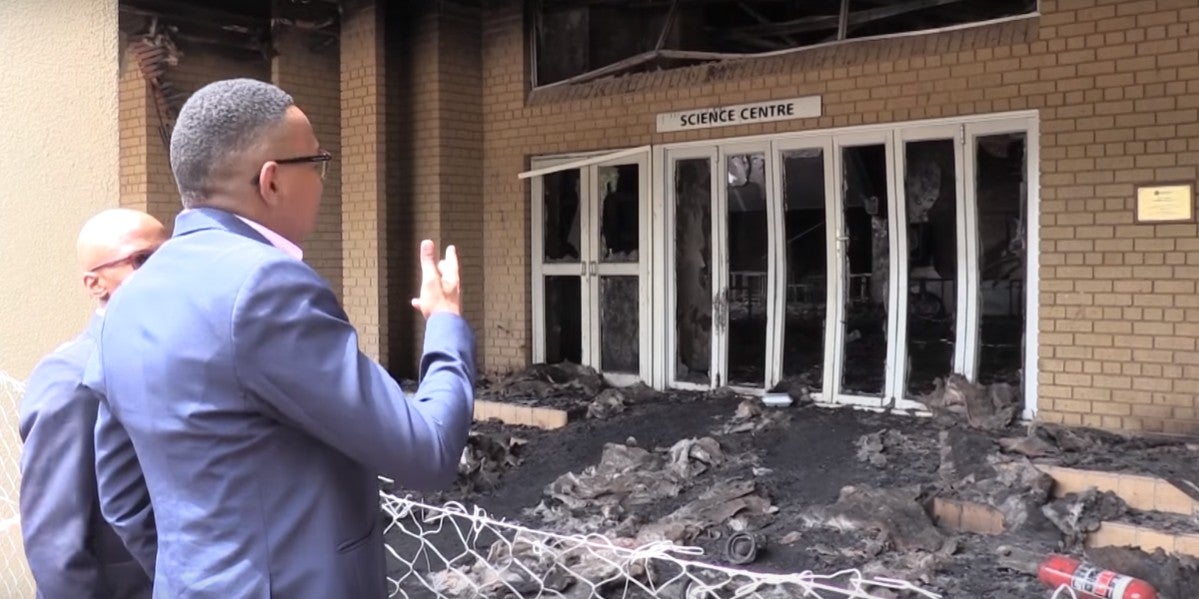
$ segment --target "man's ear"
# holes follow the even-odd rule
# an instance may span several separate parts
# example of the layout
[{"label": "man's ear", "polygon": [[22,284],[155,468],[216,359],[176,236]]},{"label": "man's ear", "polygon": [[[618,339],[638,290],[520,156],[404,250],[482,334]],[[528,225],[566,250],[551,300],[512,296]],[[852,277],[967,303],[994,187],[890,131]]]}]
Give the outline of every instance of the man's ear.
[{"label": "man's ear", "polygon": [[90,272],[84,274],[83,279],[84,286],[89,296],[94,299],[99,300],[105,299],[108,294],[108,288],[96,273]]},{"label": "man's ear", "polygon": [[259,173],[259,182],[258,186],[260,195],[267,204],[273,206],[278,202],[278,183],[276,178],[278,170],[278,164],[272,161],[267,161],[262,166]]}]

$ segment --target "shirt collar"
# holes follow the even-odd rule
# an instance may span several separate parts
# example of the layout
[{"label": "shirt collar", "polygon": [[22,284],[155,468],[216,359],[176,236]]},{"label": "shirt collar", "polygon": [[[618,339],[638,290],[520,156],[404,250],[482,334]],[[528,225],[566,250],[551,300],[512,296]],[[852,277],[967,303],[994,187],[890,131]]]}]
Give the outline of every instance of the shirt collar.
[{"label": "shirt collar", "polygon": [[[282,251],[291,257],[297,260],[303,260],[303,252],[301,248],[275,232],[264,226],[256,222],[239,215],[233,214],[240,220],[255,230],[270,242],[273,246]],[[184,209],[181,214],[189,213],[192,209]]]},{"label": "shirt collar", "polygon": [[303,260],[303,253],[301,248],[268,228],[258,223],[238,215],[234,215],[238,218],[261,234],[277,248],[281,250],[296,260]]}]

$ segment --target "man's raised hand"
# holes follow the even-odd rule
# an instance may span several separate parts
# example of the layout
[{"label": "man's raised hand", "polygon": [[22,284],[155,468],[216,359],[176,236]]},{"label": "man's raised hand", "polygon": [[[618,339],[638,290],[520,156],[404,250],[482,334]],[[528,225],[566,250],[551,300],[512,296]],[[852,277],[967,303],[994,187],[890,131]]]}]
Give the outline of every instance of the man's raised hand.
[{"label": "man's raised hand", "polygon": [[421,312],[426,319],[433,313],[448,312],[457,315],[461,315],[460,298],[459,264],[455,246],[447,245],[445,258],[439,262],[435,262],[437,254],[436,246],[432,240],[422,240],[420,247],[420,260],[422,272],[422,280],[419,297],[411,300],[412,306]]}]

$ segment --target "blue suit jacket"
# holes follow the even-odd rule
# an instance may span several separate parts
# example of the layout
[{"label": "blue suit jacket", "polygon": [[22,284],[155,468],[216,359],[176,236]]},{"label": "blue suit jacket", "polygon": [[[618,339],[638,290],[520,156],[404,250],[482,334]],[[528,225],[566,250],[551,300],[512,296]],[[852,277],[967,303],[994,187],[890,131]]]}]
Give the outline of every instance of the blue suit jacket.
[{"label": "blue suit jacket", "polygon": [[[111,299],[100,335],[98,358],[89,368],[87,382],[105,396],[96,438],[98,481],[103,512],[143,561],[156,561],[155,598],[366,598],[387,596],[377,474],[393,477],[399,485],[420,490],[441,488],[454,481],[473,413],[474,337],[466,322],[456,315],[436,314],[427,321],[419,391],[409,400],[389,373],[359,351],[357,334],[327,283],[304,263],[289,257],[232,214],[214,209],[201,209],[178,216],[174,235]],[[157,529],[156,557],[143,514],[151,504]],[[138,463],[144,471],[145,486],[139,485]]]},{"label": "blue suit jacket", "polygon": [[97,397],[81,384],[84,370],[95,349],[94,335],[98,332],[100,317],[94,315],[86,332],[43,358],[33,371],[20,404],[19,430],[22,437],[20,507],[25,552],[37,586],[37,596],[44,599],[69,598],[121,599],[150,596],[151,582],[147,572],[130,554],[100,512],[94,463],[94,434],[98,402]]}]

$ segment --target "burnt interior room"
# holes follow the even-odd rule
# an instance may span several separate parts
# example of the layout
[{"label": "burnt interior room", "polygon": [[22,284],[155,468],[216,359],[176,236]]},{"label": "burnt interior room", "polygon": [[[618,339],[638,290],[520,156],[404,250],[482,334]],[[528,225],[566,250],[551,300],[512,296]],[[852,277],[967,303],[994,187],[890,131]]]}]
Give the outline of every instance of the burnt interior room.
[{"label": "burnt interior room", "polygon": [[1027,140],[1023,133],[980,136],[977,140],[977,206],[979,229],[979,348],[977,378],[981,384],[1006,382],[1019,389],[1025,384],[1023,366],[1027,350],[1025,337],[1026,321],[1025,309],[1026,295],[1028,182],[1027,177]]},{"label": "burnt interior room", "polygon": [[671,68],[833,42],[939,28],[1036,12],[1037,0],[643,0],[527,0],[527,12],[532,31],[529,39],[535,58],[534,84],[538,86],[580,82],[605,76]]}]

